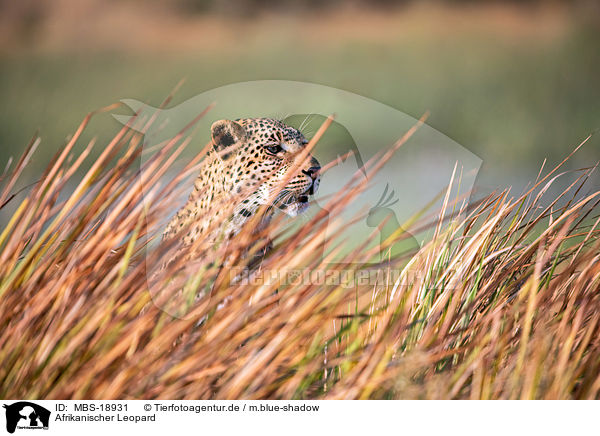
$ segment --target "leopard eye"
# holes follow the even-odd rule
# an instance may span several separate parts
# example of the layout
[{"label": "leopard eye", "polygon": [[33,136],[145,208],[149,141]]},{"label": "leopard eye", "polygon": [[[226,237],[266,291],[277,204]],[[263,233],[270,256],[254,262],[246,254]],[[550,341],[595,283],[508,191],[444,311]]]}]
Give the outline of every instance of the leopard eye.
[{"label": "leopard eye", "polygon": [[283,151],[283,149],[280,144],[270,144],[265,146],[266,150],[271,154],[276,154],[282,151]]}]

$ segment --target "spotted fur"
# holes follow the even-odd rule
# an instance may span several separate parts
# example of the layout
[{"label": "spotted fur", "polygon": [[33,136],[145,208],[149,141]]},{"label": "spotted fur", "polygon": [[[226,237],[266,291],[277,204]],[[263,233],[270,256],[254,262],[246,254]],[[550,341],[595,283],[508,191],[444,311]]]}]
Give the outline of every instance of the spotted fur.
[{"label": "spotted fur", "polygon": [[[244,224],[264,205],[270,206],[260,220],[261,226],[270,222],[275,206],[291,216],[296,216],[308,207],[308,198],[318,190],[320,164],[310,155],[308,164],[281,189],[281,181],[289,175],[289,171],[308,142],[301,132],[276,119],[262,118],[250,118],[233,121],[227,120],[216,121],[211,127],[213,148],[209,152],[186,204],[179,210],[166,227],[163,238],[180,237],[185,246],[191,244],[200,236],[210,238],[219,233],[231,238],[239,232]],[[216,233],[207,232],[215,227],[218,222]]]}]

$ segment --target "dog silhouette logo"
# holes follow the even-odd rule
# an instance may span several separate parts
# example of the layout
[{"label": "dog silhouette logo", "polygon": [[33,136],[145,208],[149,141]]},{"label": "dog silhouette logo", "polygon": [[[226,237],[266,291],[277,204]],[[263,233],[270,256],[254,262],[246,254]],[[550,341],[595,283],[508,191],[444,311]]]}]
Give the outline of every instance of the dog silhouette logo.
[{"label": "dog silhouette logo", "polygon": [[25,401],[21,401],[8,405],[4,405],[6,416],[6,428],[9,433],[14,433],[16,429],[48,429],[50,416],[51,412],[45,408],[34,403]]},{"label": "dog silhouette logo", "polygon": [[[416,239],[405,230],[399,222],[395,212],[391,207],[400,201],[393,190],[389,191],[389,184],[386,184],[382,194],[378,201],[369,211],[366,220],[367,226],[378,228],[380,233],[379,244],[380,250],[379,254],[380,258],[379,261],[384,261],[387,255],[411,255],[418,251],[419,245]],[[389,241],[396,239],[390,247]]]}]

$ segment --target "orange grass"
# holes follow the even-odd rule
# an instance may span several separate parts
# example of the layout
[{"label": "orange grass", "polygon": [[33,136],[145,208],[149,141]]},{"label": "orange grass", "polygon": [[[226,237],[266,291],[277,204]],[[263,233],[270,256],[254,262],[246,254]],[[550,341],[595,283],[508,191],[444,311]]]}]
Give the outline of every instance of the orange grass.
[{"label": "orange grass", "polygon": [[[600,395],[600,273],[598,232],[600,191],[580,195],[591,170],[587,170],[548,207],[540,208],[541,196],[559,168],[540,179],[530,191],[514,199],[502,191],[462,209],[445,193],[443,209],[434,218],[419,225],[435,229],[435,237],[410,259],[390,259],[383,272],[399,271],[399,278],[383,274],[377,282],[367,284],[306,280],[265,282],[240,280],[236,274],[267,239],[266,233],[253,237],[248,227],[229,245],[209,246],[200,240],[194,245],[195,261],[176,260],[154,276],[151,269],[179,249],[176,242],[154,243],[177,202],[185,176],[197,172],[204,152],[200,153],[173,179],[166,173],[188,142],[187,129],[156,149],[140,169],[138,161],[143,147],[139,136],[125,125],[80,180],[75,175],[83,168],[93,142],[79,156],[70,156],[89,120],[88,116],[62,151],[55,156],[39,181],[28,190],[0,236],[0,398],[46,399],[178,398],[183,399],[342,399],[469,398],[473,399],[580,398],[597,399]],[[297,271],[363,271],[374,252],[365,248],[350,253],[341,245],[334,250],[343,260],[335,263],[317,254],[325,238],[326,216],[319,213],[309,224],[291,229],[277,218],[267,231],[279,241],[254,272],[277,271],[287,277]],[[12,195],[38,142],[33,140],[21,158],[2,179],[0,202],[2,208],[22,197]],[[333,220],[364,188],[358,176],[335,196],[327,207]],[[366,170],[374,172],[412,135],[413,128],[398,143],[369,162]],[[391,245],[404,235],[400,233],[384,243]],[[337,223],[337,233],[349,223]]]}]

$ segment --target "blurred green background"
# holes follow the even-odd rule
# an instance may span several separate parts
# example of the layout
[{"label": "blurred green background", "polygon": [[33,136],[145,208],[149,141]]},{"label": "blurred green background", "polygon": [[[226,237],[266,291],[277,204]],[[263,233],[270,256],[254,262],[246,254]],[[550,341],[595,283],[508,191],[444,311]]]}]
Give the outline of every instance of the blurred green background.
[{"label": "blurred green background", "polygon": [[[182,77],[187,79],[176,95],[173,106],[206,90],[235,82],[262,79],[284,79],[313,82],[340,88],[372,98],[418,118],[426,109],[432,113],[428,123],[483,159],[482,185],[516,184],[535,178],[543,159],[556,164],[600,124],[600,7],[598,1],[550,2],[379,1],[375,2],[260,1],[130,0],[93,0],[19,1],[1,0],[0,5],[0,160],[2,167],[9,157],[18,155],[37,130],[43,142],[29,172],[39,171],[88,112],[127,97],[158,105]],[[93,120],[84,140],[96,135],[102,143],[120,127],[107,113]],[[575,168],[593,165],[600,159],[598,134],[569,166]]]}]

